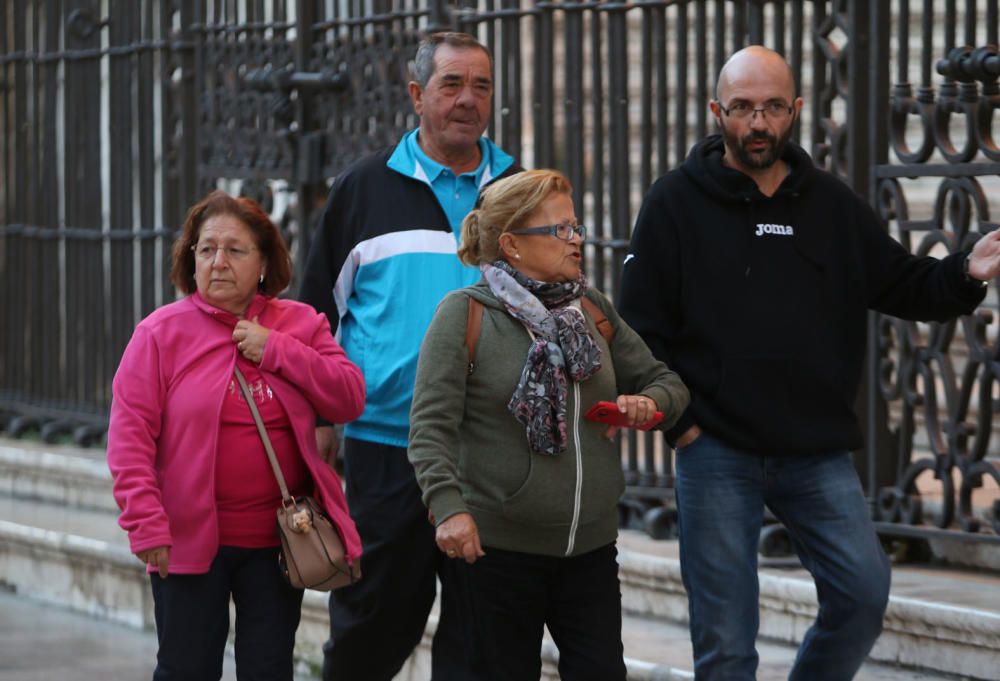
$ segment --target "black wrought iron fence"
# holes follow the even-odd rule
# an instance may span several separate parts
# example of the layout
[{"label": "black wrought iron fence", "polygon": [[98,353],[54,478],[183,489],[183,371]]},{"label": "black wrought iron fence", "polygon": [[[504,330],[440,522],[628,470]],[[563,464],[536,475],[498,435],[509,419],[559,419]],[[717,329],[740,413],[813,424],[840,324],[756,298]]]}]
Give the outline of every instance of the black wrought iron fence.
[{"label": "black wrought iron fence", "polygon": [[[571,177],[578,213],[594,230],[585,250],[590,279],[613,296],[631,226],[643,193],[655,178],[681,162],[692,144],[714,128],[707,109],[717,71],[732,50],[761,42],[786,54],[807,104],[795,135],[818,161],[871,199],[894,234],[915,251],[948,252],[996,226],[998,159],[992,133],[997,105],[997,1],[729,0],[639,0],[635,2],[536,2],[528,0],[371,0],[367,3],[320,0],[146,0],[109,4],[94,0],[11,0],[0,9],[0,261],[3,301],[0,341],[0,413],[10,434],[38,427],[48,439],[70,431],[83,441],[99,438],[106,421],[111,377],[131,330],[141,317],[175,296],[167,277],[170,243],[188,205],[216,185],[261,199],[283,227],[297,262],[304,258],[315,213],[330,181],[349,161],[394,141],[416,123],[406,93],[408,63],[423,32],[449,26],[474,33],[494,51],[497,88],[489,134],[527,167],[557,166]],[[885,522],[898,526],[921,519],[914,507],[930,508],[938,526],[951,526],[957,504],[963,529],[975,529],[965,492],[995,490],[997,449],[991,417],[1000,395],[997,383],[995,300],[992,296],[982,313],[952,325],[909,325],[873,316],[868,387],[861,399],[869,442],[858,463]],[[652,435],[630,436],[622,444],[634,520],[651,508],[650,528],[670,530],[671,453]],[[997,508],[981,504],[988,524],[997,527]]]}]

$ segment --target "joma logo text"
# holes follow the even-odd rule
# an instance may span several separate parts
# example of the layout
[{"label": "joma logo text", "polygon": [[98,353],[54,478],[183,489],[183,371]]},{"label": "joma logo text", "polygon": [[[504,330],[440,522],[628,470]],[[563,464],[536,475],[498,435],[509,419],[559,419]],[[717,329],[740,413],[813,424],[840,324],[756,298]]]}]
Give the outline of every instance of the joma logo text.
[{"label": "joma logo text", "polygon": [[783,235],[793,235],[793,226],[773,224],[759,223],[756,225],[757,229],[754,235],[759,236],[766,234]]}]

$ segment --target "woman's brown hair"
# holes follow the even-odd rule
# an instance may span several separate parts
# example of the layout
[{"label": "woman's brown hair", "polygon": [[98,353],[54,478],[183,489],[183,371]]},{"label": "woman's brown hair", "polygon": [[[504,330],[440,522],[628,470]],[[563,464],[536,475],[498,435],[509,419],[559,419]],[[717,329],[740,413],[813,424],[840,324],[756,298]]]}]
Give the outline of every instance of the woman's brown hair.
[{"label": "woman's brown hair", "polygon": [[210,218],[225,215],[231,216],[241,221],[254,235],[255,243],[266,264],[265,279],[258,289],[266,295],[275,296],[286,289],[291,279],[292,270],[290,257],[286,246],[277,227],[257,202],[245,197],[234,197],[216,189],[190,208],[179,236],[173,246],[171,280],[178,289],[187,294],[195,292],[197,287],[194,279],[195,267],[193,248],[198,242],[202,225]]}]

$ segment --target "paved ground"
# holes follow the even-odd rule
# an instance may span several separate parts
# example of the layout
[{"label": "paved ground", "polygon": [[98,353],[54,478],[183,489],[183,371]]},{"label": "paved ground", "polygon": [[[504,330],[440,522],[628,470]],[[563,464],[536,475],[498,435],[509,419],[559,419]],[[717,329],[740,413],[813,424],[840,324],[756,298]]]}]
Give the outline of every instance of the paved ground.
[{"label": "paved ground", "polygon": [[[151,678],[157,649],[155,635],[102,621],[25,599],[6,592],[0,592],[0,681],[52,681],[63,680],[92,681],[147,681]],[[231,660],[227,659],[227,669],[224,678],[228,681],[235,679],[235,671]]]},{"label": "paved ground", "polygon": [[[66,679],[77,681],[147,681],[151,678],[156,652],[155,634],[97,620],[0,590],[0,681],[54,681]],[[633,645],[657,647],[682,669],[690,669],[690,646],[685,628],[650,620],[645,641],[632,641]],[[786,678],[793,653],[788,646],[760,641],[758,648],[761,656],[758,681],[781,681]],[[877,664],[865,664],[854,681],[959,681],[957,677],[925,674]],[[227,654],[222,681],[236,681],[235,665],[231,656]],[[299,676],[296,681],[315,681],[311,676]],[[631,636],[643,635],[633,630]]]}]

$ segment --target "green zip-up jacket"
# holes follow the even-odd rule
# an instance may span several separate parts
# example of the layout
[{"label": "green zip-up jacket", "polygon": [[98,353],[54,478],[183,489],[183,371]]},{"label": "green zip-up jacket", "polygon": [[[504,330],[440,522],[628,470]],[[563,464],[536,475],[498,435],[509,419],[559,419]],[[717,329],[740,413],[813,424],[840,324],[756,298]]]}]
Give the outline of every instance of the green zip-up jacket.
[{"label": "green zip-up jacket", "polygon": [[[530,452],[525,429],[506,408],[518,382],[532,340],[526,328],[506,311],[484,282],[448,294],[440,304],[421,347],[410,419],[409,459],[414,466],[424,501],[439,524],[457,513],[470,512],[478,527],[482,546],[553,556],[579,555],[615,541],[617,534],[617,503],[625,487],[618,445],[602,436],[608,426],[584,420],[586,410],[600,400],[614,401],[619,394],[643,394],[653,399],[665,416],[659,427],[668,429],[688,406],[689,394],[677,375],[655,359],[641,338],[619,318],[609,300],[594,289],[585,294],[603,311],[615,330],[610,349],[587,313],[581,311],[602,351],[602,369],[583,382],[569,381],[567,412],[568,448],[554,457]],[[469,295],[485,304],[473,373],[468,372],[468,350],[465,345]]]}]

